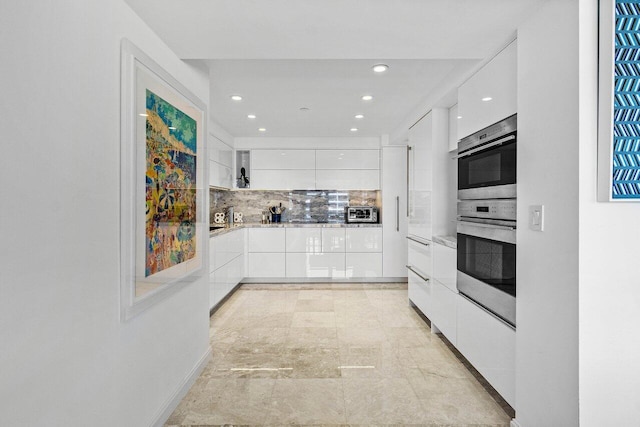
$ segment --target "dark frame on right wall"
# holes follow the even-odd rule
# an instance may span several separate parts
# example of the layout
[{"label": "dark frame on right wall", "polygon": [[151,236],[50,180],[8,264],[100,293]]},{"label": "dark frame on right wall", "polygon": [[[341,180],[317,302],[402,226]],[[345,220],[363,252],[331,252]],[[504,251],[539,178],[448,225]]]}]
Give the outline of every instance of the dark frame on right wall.
[{"label": "dark frame on right wall", "polygon": [[598,200],[602,202],[636,201],[640,203],[640,0],[600,0],[599,41],[599,103],[598,126]]}]

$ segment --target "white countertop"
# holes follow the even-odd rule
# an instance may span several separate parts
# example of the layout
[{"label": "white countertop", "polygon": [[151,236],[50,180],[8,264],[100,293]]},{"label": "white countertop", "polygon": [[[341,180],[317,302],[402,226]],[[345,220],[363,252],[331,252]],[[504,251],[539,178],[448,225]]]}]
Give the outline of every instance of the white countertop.
[{"label": "white countertop", "polygon": [[210,237],[218,236],[238,229],[247,228],[379,228],[383,226],[381,224],[359,223],[293,223],[285,222],[283,223],[271,223],[267,224],[255,223],[247,223],[235,224],[231,227],[227,226],[216,230],[210,231]]},{"label": "white countertop", "polygon": [[453,249],[457,249],[457,236],[433,236],[433,242],[436,243],[446,246]]}]

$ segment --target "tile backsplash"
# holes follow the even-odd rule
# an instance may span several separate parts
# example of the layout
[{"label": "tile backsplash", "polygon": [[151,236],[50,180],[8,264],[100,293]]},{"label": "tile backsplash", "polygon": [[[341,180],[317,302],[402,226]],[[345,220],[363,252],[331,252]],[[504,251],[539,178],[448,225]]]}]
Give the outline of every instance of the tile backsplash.
[{"label": "tile backsplash", "polygon": [[215,213],[225,211],[227,207],[233,206],[235,212],[243,212],[244,223],[257,223],[261,221],[263,211],[267,211],[269,207],[282,205],[285,210],[282,215],[282,222],[290,222],[313,223],[317,222],[344,223],[344,207],[349,205],[354,206],[376,206],[380,209],[380,191],[374,190],[270,190],[225,190],[210,188],[210,217],[212,222]]}]

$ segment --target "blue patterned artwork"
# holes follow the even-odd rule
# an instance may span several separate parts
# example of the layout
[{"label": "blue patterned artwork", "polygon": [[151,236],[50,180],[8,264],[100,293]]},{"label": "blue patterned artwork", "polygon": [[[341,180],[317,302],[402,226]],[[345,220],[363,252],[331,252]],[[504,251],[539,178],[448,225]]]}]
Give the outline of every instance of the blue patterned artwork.
[{"label": "blue patterned artwork", "polygon": [[615,63],[614,86],[613,124],[613,140],[612,199],[640,199],[640,0],[616,0],[615,9],[615,46],[614,59]]}]

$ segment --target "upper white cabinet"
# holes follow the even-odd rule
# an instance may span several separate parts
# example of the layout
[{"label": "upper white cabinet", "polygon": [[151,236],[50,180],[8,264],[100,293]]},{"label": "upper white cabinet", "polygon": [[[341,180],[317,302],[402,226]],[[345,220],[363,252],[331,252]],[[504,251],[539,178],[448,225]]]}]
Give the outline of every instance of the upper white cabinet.
[{"label": "upper white cabinet", "polygon": [[290,190],[295,189],[305,190],[316,189],[325,190],[329,189],[344,190],[380,190],[380,150],[375,149],[323,150],[293,150],[257,149],[251,151],[251,188],[260,189]]},{"label": "upper white cabinet", "polygon": [[458,106],[457,104],[449,108],[449,111],[448,148],[450,152],[458,150],[458,123],[457,125],[459,115],[458,112]]},{"label": "upper white cabinet", "polygon": [[449,182],[451,161],[448,150],[449,110],[442,108],[434,108],[419,121],[409,129],[409,206],[408,235],[430,240],[433,235],[445,235],[453,233],[455,216],[451,217],[448,206],[450,193]]},{"label": "upper white cabinet", "polygon": [[279,170],[284,169],[315,170],[315,150],[252,150],[251,154],[252,170],[271,169]]},{"label": "upper white cabinet", "polygon": [[269,189],[276,190],[307,190],[316,188],[315,174],[315,170],[257,170],[253,169],[251,179],[251,188],[265,190]]},{"label": "upper white cabinet", "polygon": [[380,175],[379,170],[316,170],[316,189],[360,190],[375,190],[380,188]]},{"label": "upper white cabinet", "polygon": [[489,62],[458,89],[458,110],[457,115],[461,117],[458,121],[458,129],[457,136],[458,140],[512,115],[517,112],[517,42],[514,41]]},{"label": "upper white cabinet", "polygon": [[316,169],[373,169],[378,170],[380,167],[380,150],[316,150]]},{"label": "upper white cabinet", "polygon": [[209,162],[209,185],[211,186],[227,188],[232,188],[233,184],[232,169],[233,148],[212,134],[209,134],[208,142]]}]

